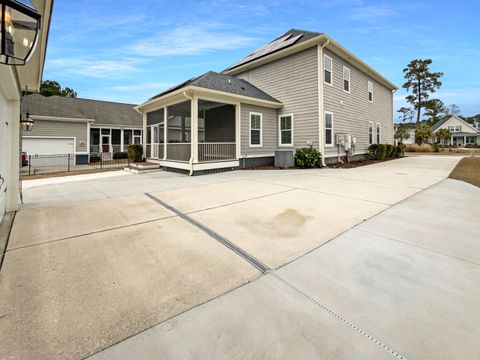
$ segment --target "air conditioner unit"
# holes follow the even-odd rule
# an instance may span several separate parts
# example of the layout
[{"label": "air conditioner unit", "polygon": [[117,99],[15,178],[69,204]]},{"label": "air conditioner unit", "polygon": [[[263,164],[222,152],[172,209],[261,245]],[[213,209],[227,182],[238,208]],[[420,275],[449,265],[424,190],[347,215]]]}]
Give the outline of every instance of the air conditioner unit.
[{"label": "air conditioner unit", "polygon": [[278,167],[284,168],[293,167],[294,165],[294,150],[290,149],[279,149],[275,151],[275,166]]}]

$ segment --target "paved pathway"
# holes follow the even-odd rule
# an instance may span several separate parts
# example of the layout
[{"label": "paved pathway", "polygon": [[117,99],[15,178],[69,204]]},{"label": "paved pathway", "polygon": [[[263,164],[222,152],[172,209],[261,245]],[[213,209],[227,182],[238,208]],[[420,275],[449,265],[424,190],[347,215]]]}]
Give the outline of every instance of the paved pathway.
[{"label": "paved pathway", "polygon": [[479,189],[471,185],[445,178],[459,159],[451,157],[412,157],[349,170],[277,171],[244,171],[191,178],[169,173],[125,176],[29,187],[25,209],[18,213],[0,277],[0,291],[5,301],[0,302],[0,346],[11,359],[79,359],[94,353],[93,359],[304,358],[353,359],[414,358],[456,359],[473,358],[480,352],[478,322],[480,318],[478,303],[480,289],[479,228],[473,215],[479,211]]}]

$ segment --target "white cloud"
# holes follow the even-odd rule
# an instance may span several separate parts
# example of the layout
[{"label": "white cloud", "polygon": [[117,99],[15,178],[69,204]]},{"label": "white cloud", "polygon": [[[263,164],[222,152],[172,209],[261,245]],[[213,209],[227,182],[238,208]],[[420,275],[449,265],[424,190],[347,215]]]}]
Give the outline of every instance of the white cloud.
[{"label": "white cloud", "polygon": [[356,7],[350,11],[350,16],[349,14],[350,19],[354,20],[363,21],[375,21],[380,20],[386,17],[390,17],[394,15],[395,11],[391,8],[384,6],[374,5],[376,6],[364,6]]},{"label": "white cloud", "polygon": [[145,83],[128,85],[116,86],[112,86],[108,88],[110,90],[122,92],[130,92],[132,91],[141,92],[149,90],[158,90],[159,92],[164,90],[175,85],[174,83],[158,82],[153,82],[149,83]]},{"label": "white cloud", "polygon": [[56,59],[52,59],[47,63],[48,69],[50,73],[69,74],[74,74],[88,77],[103,78],[119,78],[128,76],[131,72],[135,72],[139,71],[139,61],[131,59],[111,60],[100,60],[96,58],[90,60],[75,58],[58,58]]},{"label": "white cloud", "polygon": [[129,49],[140,56],[160,57],[164,56],[181,55],[194,55],[201,54],[216,50],[228,50],[250,46],[254,41],[253,37],[243,35],[233,32],[226,31],[222,25],[188,24],[155,34],[146,39],[133,44]]}]

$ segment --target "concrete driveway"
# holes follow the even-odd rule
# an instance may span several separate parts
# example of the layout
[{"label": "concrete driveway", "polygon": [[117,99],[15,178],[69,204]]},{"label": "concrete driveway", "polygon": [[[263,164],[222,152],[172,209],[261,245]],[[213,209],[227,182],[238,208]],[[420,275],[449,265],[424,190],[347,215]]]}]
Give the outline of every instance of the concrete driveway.
[{"label": "concrete driveway", "polygon": [[418,156],[347,170],[242,171],[195,177],[163,172],[141,175],[113,174],[107,177],[49,184],[33,182],[24,187],[25,206],[16,216],[0,277],[0,347],[6,359],[81,359],[93,354],[94,359],[301,358],[359,359],[408,358],[463,359],[478,356],[480,279],[480,229],[474,214],[480,211],[480,189],[454,180],[444,180],[460,158],[449,156]]}]

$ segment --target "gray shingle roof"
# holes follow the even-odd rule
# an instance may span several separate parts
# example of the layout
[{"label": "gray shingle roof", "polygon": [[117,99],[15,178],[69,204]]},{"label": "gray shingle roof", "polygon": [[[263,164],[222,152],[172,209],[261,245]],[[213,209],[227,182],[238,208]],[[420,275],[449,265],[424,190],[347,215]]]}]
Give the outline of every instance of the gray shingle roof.
[{"label": "gray shingle roof", "polygon": [[200,76],[189,80],[188,80],[152,97],[150,100],[155,99],[187,86],[195,86],[224,92],[234,94],[241,95],[253,98],[275,102],[281,104],[281,102],[266,93],[245,80],[211,71],[210,71]]},{"label": "gray shingle roof", "polygon": [[431,131],[434,132],[449,120],[452,116],[446,116],[431,127]]},{"label": "gray shingle roof", "polygon": [[[290,29],[290,30],[246,56],[246,57],[231,65],[226,69],[224,71],[232,69],[276,52],[311,39],[321,35],[323,33],[302,30],[296,29]],[[275,42],[283,38],[286,39],[279,44],[272,44]],[[298,37],[298,39],[294,38]]]},{"label": "gray shingle roof", "polygon": [[107,124],[129,126],[142,126],[143,122],[142,115],[134,110],[134,104],[128,104],[78,98],[68,98],[57,96],[46,97],[39,94],[31,94],[23,97],[22,102],[22,113],[28,112],[33,115],[72,118],[91,119],[95,120],[94,124],[97,125]]}]

